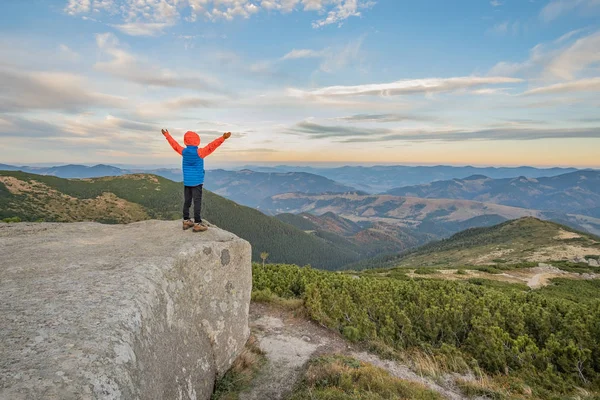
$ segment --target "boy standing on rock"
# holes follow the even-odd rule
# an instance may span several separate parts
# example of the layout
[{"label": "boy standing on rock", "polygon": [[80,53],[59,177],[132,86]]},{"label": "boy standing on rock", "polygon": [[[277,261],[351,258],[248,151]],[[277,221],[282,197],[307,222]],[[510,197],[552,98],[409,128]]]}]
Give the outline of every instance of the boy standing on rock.
[{"label": "boy standing on rock", "polygon": [[[199,232],[208,230],[206,225],[202,224],[201,215],[201,209],[202,193],[205,173],[204,166],[204,158],[211,154],[215,150],[227,139],[231,136],[231,132],[224,133],[223,136],[213,141],[203,148],[199,148],[200,138],[197,133],[191,131],[185,132],[184,139],[185,148],[180,145],[170,134],[168,130],[162,129],[161,131],[173,149],[182,156],[182,166],[184,182],[183,230],[192,228],[193,232]],[[189,210],[193,199],[194,205],[194,223],[189,219]]]}]

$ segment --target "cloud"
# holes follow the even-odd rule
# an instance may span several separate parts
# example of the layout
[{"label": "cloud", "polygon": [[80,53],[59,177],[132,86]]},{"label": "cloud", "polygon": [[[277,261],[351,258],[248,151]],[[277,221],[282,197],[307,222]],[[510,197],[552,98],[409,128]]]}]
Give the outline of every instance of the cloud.
[{"label": "cloud", "polygon": [[303,49],[294,49],[278,60],[282,61],[298,59],[316,58],[322,60],[318,70],[328,73],[336,72],[342,69],[348,65],[360,59],[361,48],[365,37],[364,35],[350,42],[343,47],[337,48],[328,47],[321,50]]},{"label": "cloud", "polygon": [[509,34],[516,35],[518,34],[521,26],[519,20],[512,23],[509,21],[504,21],[493,26],[488,32],[498,35],[505,35]]},{"label": "cloud", "polygon": [[437,119],[433,117],[415,115],[401,114],[395,114],[389,113],[387,114],[357,114],[355,115],[337,118],[337,120],[348,122],[357,123],[369,122],[384,123],[394,122],[411,121],[433,121]]},{"label": "cloud", "polygon": [[596,0],[554,0],[549,2],[546,6],[544,6],[540,13],[540,18],[546,22],[550,22],[570,12],[578,9],[591,10],[600,7],[600,1]]},{"label": "cloud", "polygon": [[576,129],[570,128],[556,129],[534,128],[527,129],[523,128],[486,129],[482,130],[439,132],[418,132],[406,134],[398,134],[378,139],[381,141],[392,140],[421,141],[450,141],[454,142],[459,141],[486,140],[490,141],[501,140],[518,140],[563,139],[600,138],[600,126],[594,128]]},{"label": "cloud", "polygon": [[481,77],[472,76],[468,77],[442,78],[434,78],[407,80],[403,80],[390,83],[380,84],[371,84],[352,86],[332,86],[310,91],[305,91],[297,89],[288,89],[288,95],[295,97],[315,96],[324,97],[365,96],[391,96],[434,93],[448,92],[457,91],[480,86],[523,82],[521,79],[505,77]]},{"label": "cloud", "polygon": [[495,65],[490,71],[490,75],[520,76],[532,76],[556,79],[571,80],[591,66],[600,62],[600,31],[578,38],[577,37],[583,30],[578,30],[567,33],[553,42],[537,45],[531,49],[529,58],[522,62],[511,63],[507,62],[501,62]]},{"label": "cloud", "polygon": [[188,21],[193,22],[200,17],[213,21],[222,20],[230,21],[239,18],[249,18],[263,10],[270,12],[277,11],[283,13],[287,13],[295,11],[314,12],[328,15],[323,19],[313,22],[313,27],[317,28],[332,24],[340,24],[347,19],[353,16],[361,16],[361,10],[368,9],[374,6],[376,2],[368,0],[215,0],[68,0],[67,4],[64,9],[65,13],[74,16],[82,16],[89,19],[88,14],[94,13],[94,15],[105,13],[114,19],[121,19],[118,23],[111,25],[124,33],[136,36],[156,36],[164,33],[167,28],[174,25],[183,18]]},{"label": "cloud", "polygon": [[342,143],[361,143],[395,141],[423,142],[432,141],[452,142],[482,140],[490,141],[501,140],[530,140],[571,138],[600,138],[600,127],[582,128],[561,128],[557,129],[537,128],[525,128],[518,126],[513,127],[509,126],[500,128],[473,130],[437,130],[415,129],[406,130],[378,128],[365,128],[323,125],[308,121],[302,121],[287,130],[287,134],[302,135],[310,139],[318,139],[333,138]]},{"label": "cloud", "polygon": [[73,62],[79,61],[80,57],[78,53],[74,51],[66,45],[65,44],[61,44],[58,48],[60,56],[64,59],[68,61]]},{"label": "cloud", "polygon": [[361,36],[359,39],[348,43],[345,47],[338,51],[327,49],[324,50],[324,58],[319,68],[322,72],[332,73],[340,70],[359,59],[360,57],[360,51],[365,37]]},{"label": "cloud", "polygon": [[310,58],[320,58],[324,56],[324,50],[319,51],[308,49],[294,49],[288,53],[281,58],[283,60],[297,59]]},{"label": "cloud", "polygon": [[562,79],[573,79],[576,74],[588,66],[600,62],[600,32],[595,33],[577,40],[571,45],[552,58],[545,68],[545,72]]},{"label": "cloud", "polygon": [[12,115],[5,115],[0,118],[0,133],[3,137],[12,136],[26,138],[55,137],[65,134],[53,124],[47,122],[36,118],[30,119]]},{"label": "cloud", "polygon": [[504,4],[501,1],[497,0],[491,0],[490,3],[491,6],[496,7],[502,6]]},{"label": "cloud", "polygon": [[374,1],[352,0],[337,0],[338,5],[333,10],[329,11],[326,18],[313,22],[313,28],[320,28],[332,24],[340,24],[345,20],[353,16],[359,17],[361,14],[360,9],[367,9],[372,7],[376,4]]},{"label": "cloud", "polygon": [[126,99],[93,91],[90,84],[84,77],[69,73],[43,72],[29,72],[0,68],[0,111],[19,112],[25,112],[33,109],[42,110],[59,110],[71,113],[94,107],[122,107],[126,105]]},{"label": "cloud", "polygon": [[556,94],[561,93],[584,92],[600,92],[600,77],[598,78],[584,79],[540,87],[526,91],[523,95],[535,95]]},{"label": "cloud", "polygon": [[162,35],[167,27],[171,26],[171,24],[165,23],[144,23],[139,22],[135,23],[115,24],[109,24],[123,33],[133,36],[150,36],[152,37]]},{"label": "cloud", "polygon": [[162,87],[189,89],[217,93],[225,93],[224,89],[221,88],[215,79],[196,74],[192,76],[182,76],[170,70],[161,68],[141,61],[133,55],[122,49],[118,40],[112,33],[96,34],[96,40],[98,47],[103,54],[109,56],[110,61],[99,62],[94,65],[95,69],[125,80],[139,84]]},{"label": "cloud", "polygon": [[302,121],[293,126],[286,131],[288,134],[292,134],[306,136],[313,139],[329,138],[350,137],[379,136],[395,133],[393,130],[384,128],[366,128],[342,126],[332,126],[322,125],[309,121]]}]

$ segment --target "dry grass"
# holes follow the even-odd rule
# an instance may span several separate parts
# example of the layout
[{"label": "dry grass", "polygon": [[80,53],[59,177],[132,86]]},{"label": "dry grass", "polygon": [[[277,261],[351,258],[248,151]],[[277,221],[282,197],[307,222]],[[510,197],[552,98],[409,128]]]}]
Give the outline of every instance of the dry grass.
[{"label": "dry grass", "polygon": [[384,370],[367,363],[361,362],[353,358],[340,356],[326,356],[312,360],[306,372],[304,379],[289,400],[322,399],[356,400],[401,399],[443,399],[441,395],[417,383],[405,381],[394,377]]},{"label": "dry grass", "polygon": [[[118,197],[112,193],[105,193],[92,199],[79,199],[60,192],[45,184],[34,180],[26,182],[10,176],[1,176],[0,182],[5,184],[8,189],[12,194],[25,196],[26,200],[22,204],[29,204],[45,215],[53,217],[51,219],[59,222],[84,221],[111,221],[117,223],[128,223],[148,219],[148,215],[141,205],[130,202]],[[10,208],[19,211],[21,204],[12,204]]]},{"label": "dry grass", "polygon": [[239,394],[246,389],[255,377],[266,360],[264,353],[259,347],[257,338],[252,335],[248,340],[244,349],[232,365],[231,369],[217,382],[211,400],[235,400],[239,398]]},{"label": "dry grass", "polygon": [[263,290],[258,290],[252,291],[252,301],[258,302],[269,303],[280,307],[286,310],[292,311],[303,314],[305,313],[304,304],[303,299],[295,298],[284,298],[280,297],[273,293],[268,289]]}]

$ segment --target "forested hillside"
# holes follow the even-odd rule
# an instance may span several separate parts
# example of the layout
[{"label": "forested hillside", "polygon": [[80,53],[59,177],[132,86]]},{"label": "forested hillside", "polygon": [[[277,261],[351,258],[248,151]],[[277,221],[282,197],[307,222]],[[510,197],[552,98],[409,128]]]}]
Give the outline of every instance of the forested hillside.
[{"label": "forested hillside", "polygon": [[435,239],[434,235],[421,233],[416,230],[405,228],[392,223],[377,221],[365,221],[359,224],[330,212],[319,216],[307,213],[295,214],[286,213],[277,215],[277,218],[307,232],[342,245],[361,254],[361,258],[368,258],[383,254],[389,254],[401,252],[421,245]]},{"label": "forested hillside", "polygon": [[[106,223],[126,223],[148,219],[181,219],[183,189],[181,184],[157,176],[141,174],[80,180],[73,180],[16,172],[0,171],[0,220],[16,217],[24,221],[56,221],[60,222],[95,221]],[[359,256],[356,252],[324,239],[306,233],[290,225],[252,209],[227,200],[208,191],[204,191],[203,218],[249,241],[253,248],[253,258],[259,261],[261,251],[269,252],[269,261],[294,263],[302,265],[309,264],[319,268],[333,269],[358,260]]]}]

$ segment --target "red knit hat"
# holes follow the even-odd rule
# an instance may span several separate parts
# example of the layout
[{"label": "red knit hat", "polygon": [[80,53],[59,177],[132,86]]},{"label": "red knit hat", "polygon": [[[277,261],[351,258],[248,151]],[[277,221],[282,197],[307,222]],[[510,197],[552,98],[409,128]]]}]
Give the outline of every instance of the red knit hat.
[{"label": "red knit hat", "polygon": [[192,131],[189,131],[185,133],[184,138],[184,144],[187,146],[199,146],[200,142],[200,138],[198,134]]}]

